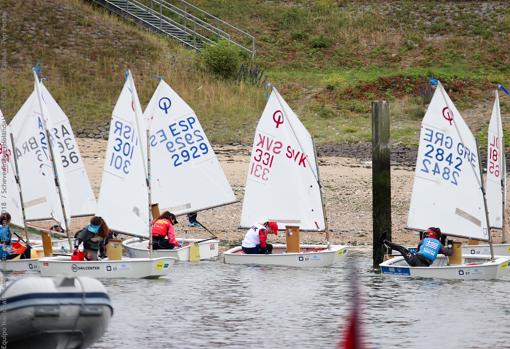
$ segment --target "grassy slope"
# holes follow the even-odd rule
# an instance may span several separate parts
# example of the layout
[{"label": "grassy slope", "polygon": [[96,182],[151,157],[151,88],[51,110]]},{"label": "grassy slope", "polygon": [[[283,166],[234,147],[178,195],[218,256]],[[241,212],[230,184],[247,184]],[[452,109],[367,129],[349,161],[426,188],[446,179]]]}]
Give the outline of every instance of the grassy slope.
[{"label": "grassy slope", "polygon": [[[195,3],[217,15],[241,26],[256,36],[259,62],[268,68],[268,76],[289,97],[291,105],[298,109],[306,124],[322,142],[367,139],[370,135],[370,101],[381,97],[391,101],[393,138],[405,143],[416,143],[418,124],[425,110],[420,93],[430,76],[439,77],[476,131],[483,133],[490,115],[492,92],[496,82],[508,83],[509,63],[510,3],[506,1],[369,1],[313,0],[275,1],[240,0],[217,1],[196,0]],[[510,112],[510,103],[507,98],[502,98],[502,112]]]},{"label": "grassy slope", "polygon": [[[227,0],[194,0],[195,4],[245,29],[257,37],[257,62],[266,69],[266,74],[301,117],[319,143],[367,140],[370,136],[370,101],[377,98],[388,98],[391,103],[393,138],[402,143],[416,143],[419,122],[423,114],[425,105],[421,96],[428,77],[433,75],[440,78],[474,129],[483,134],[490,115],[492,90],[496,82],[508,83],[509,63],[510,3],[502,1],[384,1],[298,0],[290,1]],[[133,69],[142,103],[146,103],[156,84],[153,76],[162,75],[195,110],[212,142],[251,142],[254,127],[264,105],[263,89],[215,79],[201,70],[195,54],[92,8],[81,0],[32,0],[33,6],[28,7],[15,0],[2,0],[2,10],[8,13],[6,29],[7,67],[3,69],[0,87],[5,92],[0,107],[10,117],[30,92],[32,82],[29,68],[36,62],[42,63],[49,88],[77,127],[88,127],[108,120],[121,87],[124,67]],[[502,98],[502,112],[510,113],[510,102]],[[26,24],[22,23],[23,18],[31,20]]]},{"label": "grassy slope", "polygon": [[0,51],[8,60],[2,67],[0,78],[0,108],[9,120],[13,116],[33,89],[32,65],[39,62],[43,67],[42,75],[48,78],[45,84],[67,114],[75,128],[93,128],[108,122],[124,81],[124,70],[129,67],[134,75],[137,89],[143,105],[148,102],[157,85],[156,76],[162,76],[195,110],[213,140],[217,142],[227,142],[239,137],[240,130],[253,128],[256,117],[264,106],[264,95],[254,87],[220,81],[199,69],[196,54],[177,45],[91,7],[88,3],[80,0],[31,0],[31,6],[26,6],[18,0],[0,0],[0,15],[7,13],[4,34],[6,45],[0,45]]}]

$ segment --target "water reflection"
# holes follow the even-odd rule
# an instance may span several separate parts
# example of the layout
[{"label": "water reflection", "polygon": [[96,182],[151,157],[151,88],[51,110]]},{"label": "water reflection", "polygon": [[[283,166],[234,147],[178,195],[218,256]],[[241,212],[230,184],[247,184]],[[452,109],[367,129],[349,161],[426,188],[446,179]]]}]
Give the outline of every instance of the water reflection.
[{"label": "water reflection", "polygon": [[353,253],[342,262],[330,268],[302,269],[227,265],[219,262],[204,262],[194,265],[187,263],[176,264],[175,269],[168,279],[150,280],[102,280],[107,288],[114,304],[115,313],[107,333],[93,349],[134,348],[334,348],[338,340],[341,327],[350,311],[350,276],[348,259],[357,263],[362,303],[362,319],[367,342],[371,348],[393,348],[398,347],[421,348],[478,348],[483,347],[502,348],[509,347],[510,333],[505,327],[510,317],[510,306],[505,297],[510,284],[510,279],[495,281],[452,281],[387,277],[374,273],[371,268],[371,260],[369,254]]}]

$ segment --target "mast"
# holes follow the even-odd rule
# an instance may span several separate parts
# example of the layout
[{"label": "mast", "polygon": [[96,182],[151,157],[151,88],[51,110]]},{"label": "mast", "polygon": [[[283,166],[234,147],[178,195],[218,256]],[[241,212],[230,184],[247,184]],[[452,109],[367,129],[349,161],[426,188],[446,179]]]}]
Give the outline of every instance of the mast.
[{"label": "mast", "polygon": [[39,82],[39,78],[34,67],[33,71],[36,84],[36,91],[38,99],[42,121],[44,125],[49,151],[50,159],[49,159],[52,164],[55,185],[57,190],[64,220],[66,234],[68,239],[69,246],[72,246],[69,230],[66,211],[63,199],[62,193],[59,182],[58,174],[55,161],[54,160],[54,154],[49,132],[46,121],[44,117],[43,107],[40,89]]},{"label": "mast", "polygon": [[153,252],[153,241],[151,229],[151,217],[152,210],[151,200],[152,202],[151,195],[151,174],[150,169],[151,171],[150,162],[150,145],[149,136],[150,132],[148,128],[147,128],[146,132],[147,152],[147,176],[146,181],[148,192],[148,212],[149,240],[149,257],[152,258]]},{"label": "mast", "polygon": [[[482,193],[483,197],[484,206],[485,212],[485,216],[488,232],[488,241],[490,249],[491,259],[491,261],[494,261],[494,252],[492,239],[492,235],[490,229],[489,218],[488,213],[488,209],[486,197],[486,193],[484,188],[483,181],[480,181],[480,189]],[[480,156],[480,152],[478,144],[478,141],[476,141],[477,145],[477,152],[479,167],[480,175],[482,172],[482,164]]]},{"label": "mast", "polygon": [[11,147],[13,151],[12,155],[14,160],[14,175],[15,179],[18,189],[19,195],[22,214],[23,226],[27,243],[29,242],[29,237],[27,229],[26,219],[25,208],[23,199],[22,188],[20,179],[17,159],[14,142],[14,138],[12,134],[12,133],[9,132],[10,139],[11,143]]},{"label": "mast", "polygon": [[[504,169],[501,181],[502,201],[502,243],[507,243],[508,241],[508,236],[505,210],[506,202],[505,197],[506,199],[506,156],[503,150],[502,155],[502,168]],[[504,149],[504,144],[502,140],[502,149]]]},{"label": "mast", "polygon": [[127,70],[127,76],[131,94],[132,98],[132,103],[135,115],[135,119],[140,147],[141,156],[146,184],[148,197],[148,214],[147,218],[148,224],[149,246],[149,255],[152,259],[152,254],[153,248],[152,244],[151,221],[151,199],[150,176],[150,159],[149,154],[150,150],[149,137],[149,131],[146,126],[145,134],[147,147],[147,161],[145,165],[143,161],[144,160],[143,143],[141,142],[143,133],[141,132],[139,120],[143,120],[141,115],[139,115],[137,103],[139,103],[138,96],[135,97],[135,88],[133,83],[132,76],[130,70]]},{"label": "mast", "polygon": [[[506,215],[505,216],[506,196],[506,161],[505,146],[503,138],[503,132],[500,137],[501,147],[501,158],[500,156],[501,163],[500,167],[501,171],[501,181],[502,203],[502,243],[508,243],[508,236],[507,227],[505,219]],[[499,99],[499,95],[497,89],[495,94],[498,102],[496,106],[498,110],[497,115],[499,116],[498,121],[502,131],[501,116],[500,106]]]},{"label": "mast", "polygon": [[322,187],[320,180],[320,174],[319,169],[317,152],[316,150],[315,143],[312,138],[312,142],[316,160],[317,182],[319,186],[322,207],[323,211],[325,226],[325,230],[328,250],[330,249],[331,245],[331,240],[328,221],[326,208]]}]

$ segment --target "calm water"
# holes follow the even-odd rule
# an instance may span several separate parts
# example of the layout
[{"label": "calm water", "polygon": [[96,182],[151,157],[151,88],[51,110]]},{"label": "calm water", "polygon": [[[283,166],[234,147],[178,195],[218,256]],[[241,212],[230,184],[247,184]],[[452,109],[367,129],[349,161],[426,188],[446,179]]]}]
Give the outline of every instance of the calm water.
[{"label": "calm water", "polygon": [[145,348],[149,349],[168,348],[334,348],[345,320],[350,311],[350,261],[354,261],[359,267],[363,328],[369,348],[394,348],[398,347],[419,348],[510,348],[510,331],[507,324],[510,319],[510,305],[505,294],[510,290],[510,279],[495,281],[447,281],[386,277],[371,272],[371,257],[367,254],[353,252],[343,261],[331,268],[303,269],[227,265],[219,262],[203,262],[194,265],[187,263],[176,264],[175,269],[168,279],[150,280],[102,280],[108,290],[116,311],[105,336],[92,348]]}]

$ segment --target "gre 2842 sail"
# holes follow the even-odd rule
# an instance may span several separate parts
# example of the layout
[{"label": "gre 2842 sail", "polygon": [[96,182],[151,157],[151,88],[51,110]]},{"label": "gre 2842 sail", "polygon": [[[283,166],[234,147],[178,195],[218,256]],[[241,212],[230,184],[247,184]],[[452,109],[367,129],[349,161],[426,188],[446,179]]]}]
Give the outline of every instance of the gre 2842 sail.
[{"label": "gre 2842 sail", "polygon": [[[439,83],[421,125],[420,139],[407,226],[414,229],[425,230],[430,226],[439,227],[446,235],[482,240],[491,242],[487,211],[482,182],[477,144],[475,139],[468,126],[440,83]],[[490,279],[497,278],[507,271],[510,258],[473,257],[465,256],[462,265],[447,265],[446,256],[439,256],[431,267],[410,267],[402,257],[395,257],[379,265],[383,274],[395,274],[403,276],[415,276],[454,279]]]}]

